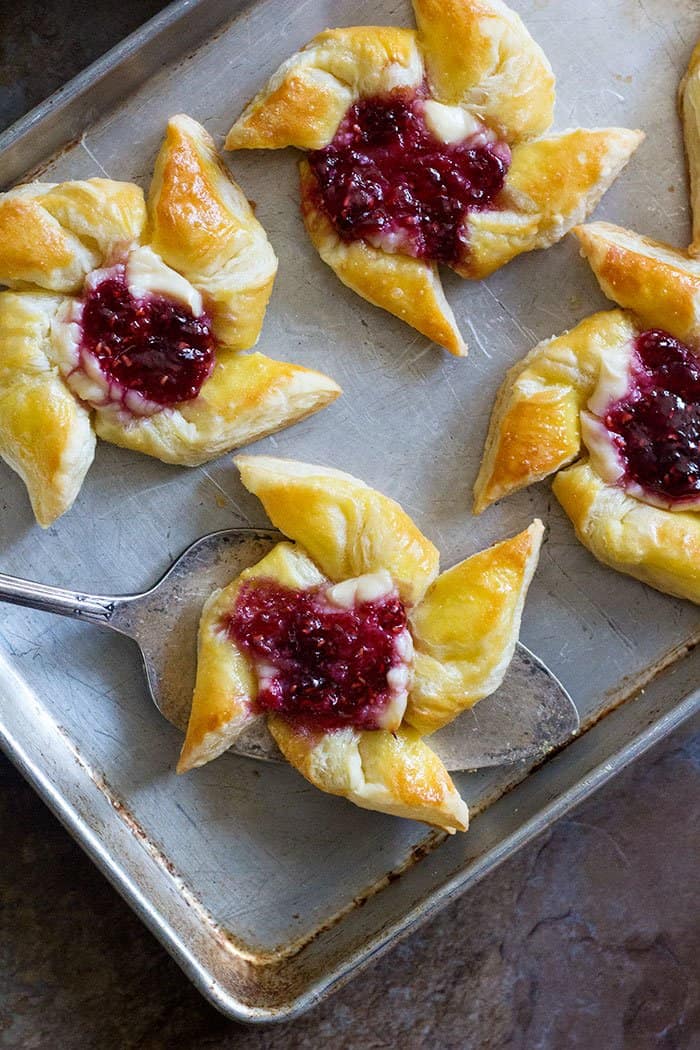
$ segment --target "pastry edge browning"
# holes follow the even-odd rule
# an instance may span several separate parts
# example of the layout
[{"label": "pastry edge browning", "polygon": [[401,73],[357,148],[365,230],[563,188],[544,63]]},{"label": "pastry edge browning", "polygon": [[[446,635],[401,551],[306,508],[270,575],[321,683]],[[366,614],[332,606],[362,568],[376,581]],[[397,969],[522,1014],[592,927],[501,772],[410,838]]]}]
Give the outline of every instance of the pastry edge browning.
[{"label": "pastry edge browning", "polygon": [[423,63],[417,48],[415,31],[403,28],[374,26],[358,26],[324,30],[281,65],[258,94],[250,101],[227,135],[224,149],[233,150],[244,148],[274,149],[292,146],[307,150],[323,148],[331,141],[344,115],[359,97],[387,92],[398,86],[419,86],[424,76]]},{"label": "pastry edge browning", "polygon": [[412,605],[420,600],[438,574],[439,554],[433,544],[424,536],[398,503],[373,489],[353,476],[331,468],[267,456],[241,455],[235,458],[244,486],[259,499],[273,524],[283,533],[302,545],[322,571],[335,583],[384,568],[390,572],[404,601]]},{"label": "pastry edge browning", "polygon": [[150,455],[164,462],[188,466],[197,466],[234,449],[260,439],[303,420],[333,402],[342,391],[333,380],[319,372],[270,359],[259,353],[244,355],[220,355],[214,372],[202,387],[198,399],[174,409],[166,409],[149,417],[134,418],[125,425],[112,407],[95,411],[95,428],[98,436],[116,445]]},{"label": "pastry edge browning", "polygon": [[454,267],[460,275],[469,279],[484,279],[522,253],[550,247],[561,240],[573,227],[584,221],[620,174],[645,137],[643,132],[613,127],[597,129],[574,129],[516,146],[502,193],[503,207],[473,212],[469,217],[469,249],[463,263]]},{"label": "pastry edge browning", "polygon": [[687,253],[694,258],[700,256],[700,42],[694,49],[686,72],[679,85],[678,98],[679,113],[681,118],[687,159],[690,188],[690,199],[692,218],[692,240]]},{"label": "pastry edge browning", "polygon": [[253,708],[257,692],[256,674],[249,661],[223,626],[221,621],[233,610],[240,587],[259,578],[272,579],[284,586],[305,589],[327,582],[301,548],[283,540],[253,566],[245,570],[227,586],[213,593],[203,607],[198,634],[197,675],[189,721],[177,768],[179,774],[208,763],[234,744],[241,732],[263,716]]},{"label": "pastry edge browning", "polygon": [[149,194],[150,244],[161,258],[185,277],[202,293],[212,318],[216,336],[225,347],[238,350],[250,349],[258,340],[277,271],[278,261],[263,228],[243,192],[222,162],[211,137],[202,126],[183,113],[169,119],[164,141],[157,157]]},{"label": "pastry edge browning", "polygon": [[466,356],[467,347],[460,333],[452,310],[445,296],[436,264],[401,254],[390,254],[361,241],[343,242],[326,214],[316,205],[314,191],[315,178],[307,162],[302,160],[299,165],[302,215],[308,233],[321,258],[344,284],[367,301],[397,317],[431,340],[442,346],[455,356]]},{"label": "pastry edge browning", "polygon": [[607,222],[596,222],[576,227],[573,231],[579,242],[582,256],[588,261],[604,294],[623,308],[633,311],[645,327],[662,328],[684,342],[697,343],[700,338],[700,262],[668,245]]},{"label": "pastry edge browning", "polygon": [[88,410],[73,397],[50,359],[49,332],[51,321],[62,301],[61,297],[44,292],[24,293],[7,291],[0,293],[0,329],[3,333],[3,344],[0,348],[0,456],[20,477],[25,484],[35,517],[40,526],[47,528],[74,503],[94,457],[96,443]]},{"label": "pastry edge browning", "polygon": [[403,726],[395,732],[343,730],[320,735],[293,726],[278,716],[269,718],[270,731],[287,760],[314,786],[327,793],[345,798],[360,807],[426,823],[451,833],[468,830],[468,807],[461,798],[441,761],[413,728]]},{"label": "pastry edge browning", "polygon": [[[523,532],[474,555],[440,575],[410,618],[415,650],[414,678],[404,719],[422,734],[430,734],[452,721],[462,712],[494,692],[500,685],[511,661],[519,633],[526,596],[537,565],[544,531],[542,521],[536,520]],[[459,624],[459,635],[455,637],[451,629],[453,624]],[[456,581],[457,593],[449,593]]]},{"label": "pastry edge browning", "polygon": [[685,512],[673,514],[628,496],[618,487],[606,484],[585,460],[557,474],[552,490],[574,526],[578,539],[600,562],[670,595],[700,604],[700,514]]},{"label": "pastry edge browning", "polygon": [[555,77],[549,61],[518,15],[500,0],[413,0],[418,32],[418,41],[424,55],[427,74],[436,99],[447,103],[464,105],[509,142],[535,137],[548,129],[553,121]]},{"label": "pastry edge browning", "polygon": [[474,513],[480,514],[492,503],[512,493],[544,479],[576,458],[581,450],[580,412],[595,387],[606,350],[633,338],[636,332],[632,318],[621,310],[610,310],[592,315],[567,332],[543,341],[508,371],[499,391],[492,412],[481,465],[474,487]]}]

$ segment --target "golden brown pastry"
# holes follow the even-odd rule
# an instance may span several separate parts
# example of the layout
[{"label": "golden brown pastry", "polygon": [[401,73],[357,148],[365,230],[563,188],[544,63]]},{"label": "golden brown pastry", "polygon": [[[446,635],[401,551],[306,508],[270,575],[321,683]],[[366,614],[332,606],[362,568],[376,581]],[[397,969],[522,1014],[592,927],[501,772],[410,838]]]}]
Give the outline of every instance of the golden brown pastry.
[{"label": "golden brown pastry", "polygon": [[171,119],[157,160],[147,206],[139,186],[103,179],[55,184],[34,182],[0,195],[0,282],[12,290],[0,293],[0,455],[24,479],[38,523],[47,527],[72,505],[94,456],[95,436],[175,464],[195,465],[302,419],[338,397],[338,385],[320,373],[255,354],[239,355],[257,341],[277,268],[275,254],[242,191],[230,178],[204,128],[182,114]]},{"label": "golden brown pastry", "polygon": [[283,754],[313,785],[367,808],[424,821],[449,831],[466,830],[469,813],[443,765],[423,738],[499,687],[514,651],[527,590],[538,559],[543,526],[537,521],[520,535],[479,553],[439,576],[438,552],[399,506],[354,477],[330,468],[261,456],[239,456],[237,462],[245,486],[260,498],[272,522],[294,542],[281,541],[268,555],[207,601],[200,621],[197,676],[188,730],[177,770],[181,772],[206,763],[227,749],[244,729],[264,717]]},{"label": "golden brown pastry", "polygon": [[690,197],[692,216],[692,242],[688,249],[688,254],[694,257],[700,255],[700,42],[693,51],[688,68],[680,83],[678,99],[680,115],[682,121],[689,172],[690,186]]},{"label": "golden brown pastry", "polygon": [[23,293],[7,292],[0,294],[0,455],[21,476],[27,487],[37,520],[47,526],[73,503],[94,457],[95,439],[89,412],[71,393],[51,359],[50,327],[62,300],[58,295],[36,291]]},{"label": "golden brown pastry", "polygon": [[372,26],[325,30],[280,67],[230,128],[226,149],[296,147],[308,152],[300,166],[302,213],[309,236],[322,258],[346,285],[372,303],[392,313],[458,356],[467,351],[442,289],[437,265],[446,264],[465,278],[482,279],[520,253],[552,244],[589,214],[641,142],[642,133],[618,128],[568,131],[542,139],[553,119],[554,77],[548,61],[519,18],[500,0],[414,0],[417,30]]},{"label": "golden brown pastry", "polygon": [[574,230],[604,292],[625,309],[596,313],[562,336],[542,342],[508,373],[494,407],[481,468],[475,487],[475,512],[481,512],[492,502],[559,470],[552,489],[574,524],[579,539],[602,562],[672,595],[700,602],[700,264],[683,252],[606,223],[594,223]]}]

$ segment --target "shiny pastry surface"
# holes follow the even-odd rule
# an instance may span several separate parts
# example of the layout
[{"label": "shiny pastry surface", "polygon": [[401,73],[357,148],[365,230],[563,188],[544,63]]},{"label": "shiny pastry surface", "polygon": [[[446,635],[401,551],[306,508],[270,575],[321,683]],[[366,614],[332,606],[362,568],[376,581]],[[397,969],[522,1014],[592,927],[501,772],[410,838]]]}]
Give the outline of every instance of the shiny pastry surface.
[{"label": "shiny pastry surface", "polygon": [[542,139],[553,120],[554,76],[548,61],[518,16],[499,0],[414,0],[417,30],[370,26],[325,30],[285,62],[252,100],[231,129],[225,142],[228,149],[296,147],[309,152],[301,165],[302,213],[310,238],[324,260],[347,286],[459,356],[467,350],[440,284],[437,263],[447,264],[465,278],[483,278],[522,252],[551,245],[590,213],[641,141],[642,133],[618,128],[569,131]]},{"label": "shiny pastry surface", "polygon": [[494,407],[480,473],[475,486],[475,511],[483,511],[491,502],[560,470],[552,486],[582,541],[601,561],[670,594],[700,603],[700,329],[697,322],[700,286],[699,263],[683,252],[606,223],[596,223],[574,230],[604,292],[625,308],[592,315],[566,334],[542,343],[508,373]]},{"label": "shiny pastry surface", "polygon": [[207,601],[200,621],[197,677],[189,725],[178,768],[182,772],[204,764],[224,752],[253,721],[264,717],[283,754],[312,784],[364,807],[419,820],[453,831],[467,829],[468,812],[445,768],[423,738],[499,687],[513,654],[527,591],[538,559],[543,527],[538,520],[522,533],[472,557],[440,575],[438,553],[398,504],[350,475],[331,468],[262,456],[240,456],[237,460],[243,482],[261,501],[272,522],[289,538]]},{"label": "shiny pastry surface", "polygon": [[172,117],[156,165],[147,205],[140,187],[103,178],[57,184],[34,182],[0,195],[0,281],[11,289],[0,293],[0,455],[24,479],[38,523],[47,527],[73,504],[94,456],[95,436],[175,464],[195,465],[284,427],[322,408],[340,394],[337,384],[322,374],[255,354],[239,354],[257,341],[277,268],[275,255],[245,196],[227,173],[206,130],[187,116]]},{"label": "shiny pastry surface", "polygon": [[692,240],[687,252],[693,257],[700,255],[700,43],[698,43],[693,52],[686,72],[680,83],[678,97],[679,111],[683,126],[685,148],[687,157],[690,183],[690,199],[692,215]]}]

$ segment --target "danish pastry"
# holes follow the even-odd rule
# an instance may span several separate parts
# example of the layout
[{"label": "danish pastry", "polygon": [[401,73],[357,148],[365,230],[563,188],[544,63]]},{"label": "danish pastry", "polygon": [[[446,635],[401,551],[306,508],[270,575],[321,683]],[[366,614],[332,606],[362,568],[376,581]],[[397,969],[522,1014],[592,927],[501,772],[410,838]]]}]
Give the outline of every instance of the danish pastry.
[{"label": "danish pastry", "polygon": [[552,489],[575,526],[578,538],[600,561],[669,594],[700,603],[700,263],[675,249],[607,223],[593,223],[574,230],[604,293],[624,308],[593,315],[562,336],[541,343],[508,373],[494,408],[482,464],[475,488],[475,512],[480,512],[493,501],[558,471]]},{"label": "danish pastry", "polygon": [[623,168],[643,137],[640,132],[617,128],[572,130],[541,139],[553,120],[554,76],[548,61],[517,15],[500,0],[413,0],[418,30],[371,26],[325,30],[283,64],[235,122],[226,139],[226,149],[296,147],[308,152],[300,165],[302,213],[309,236],[323,259],[344,283],[368,301],[392,313],[458,356],[467,351],[441,286],[437,264],[447,264],[464,278],[482,279],[522,252],[549,246],[587,216]]},{"label": "danish pastry", "polygon": [[341,392],[333,381],[320,373],[253,354],[239,355],[258,339],[277,266],[276,257],[246,198],[224,169],[209,135],[190,117],[172,117],[156,165],[147,205],[139,186],[100,178],[57,184],[33,182],[0,195],[0,282],[10,289],[0,293],[0,455],[24,479],[38,523],[47,527],[73,504],[94,456],[95,436],[172,463],[194,465],[284,427],[325,406]]},{"label": "danish pastry", "polygon": [[263,456],[239,456],[237,462],[244,485],[260,499],[272,522],[289,538],[207,601],[200,621],[197,676],[189,724],[178,767],[180,773],[216,758],[254,721],[264,717],[283,754],[313,785],[367,808],[423,821],[451,831],[467,829],[468,811],[440,760],[423,738],[499,687],[514,651],[527,590],[539,556],[543,525],[537,520],[521,534],[473,556],[439,576],[439,554],[398,504],[343,471]]}]

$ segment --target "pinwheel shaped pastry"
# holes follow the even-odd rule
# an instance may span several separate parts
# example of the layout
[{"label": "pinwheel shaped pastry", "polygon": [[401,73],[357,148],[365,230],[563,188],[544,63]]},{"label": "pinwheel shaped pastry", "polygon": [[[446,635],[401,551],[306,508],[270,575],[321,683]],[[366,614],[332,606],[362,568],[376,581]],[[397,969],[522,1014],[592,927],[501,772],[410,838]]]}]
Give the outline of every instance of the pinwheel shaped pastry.
[{"label": "pinwheel shaped pastry", "polygon": [[625,309],[594,314],[563,335],[540,344],[508,373],[494,408],[481,470],[475,486],[475,511],[480,512],[493,501],[577,462],[557,474],[552,488],[575,527],[579,539],[599,560],[662,591],[700,603],[700,263],[668,246],[606,223],[594,223],[574,230],[604,293]]},{"label": "pinwheel shaped pastry", "polygon": [[254,721],[264,717],[285,757],[315,786],[367,808],[428,822],[450,831],[467,829],[468,811],[443,765],[423,738],[499,687],[512,656],[528,587],[538,559],[542,530],[539,520],[519,535],[471,557],[438,576],[439,553],[398,505],[352,476],[333,469],[268,457],[242,456],[237,459],[244,485],[260,499],[272,522],[294,542],[280,542],[265,558],[207,601],[200,622],[197,677],[189,725],[178,768],[180,773],[218,757]]},{"label": "pinwheel shaped pastry", "polygon": [[276,271],[277,259],[247,200],[223,167],[208,133],[189,117],[173,117],[157,161],[147,206],[140,186],[101,178],[57,184],[33,182],[0,195],[0,283],[13,289],[0,293],[0,456],[24,478],[38,523],[47,526],[72,505],[94,456],[95,436],[171,463],[194,465],[283,427],[323,407],[340,393],[336,383],[321,374],[256,354],[241,356],[258,338]]},{"label": "pinwheel shaped pastry", "polygon": [[389,311],[456,355],[467,351],[441,287],[437,264],[444,263],[466,278],[484,278],[522,252],[550,246],[590,213],[642,139],[641,133],[618,128],[571,130],[542,139],[553,120],[554,77],[548,61],[517,15],[499,0],[413,0],[418,30],[371,26],[325,30],[281,66],[232,127],[225,142],[228,149],[297,147],[309,152],[301,164],[302,212],[308,233],[321,256],[347,286],[372,303]]}]

